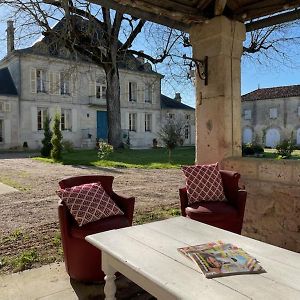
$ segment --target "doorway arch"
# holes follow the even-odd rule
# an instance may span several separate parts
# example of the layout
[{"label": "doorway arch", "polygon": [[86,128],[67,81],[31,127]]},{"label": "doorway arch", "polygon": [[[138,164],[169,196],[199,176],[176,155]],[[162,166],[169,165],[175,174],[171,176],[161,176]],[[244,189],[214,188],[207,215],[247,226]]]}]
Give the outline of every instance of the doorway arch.
[{"label": "doorway arch", "polygon": [[271,128],[267,130],[266,135],[266,147],[268,147],[275,148],[278,144],[280,141],[280,133],[278,129],[276,128]]}]

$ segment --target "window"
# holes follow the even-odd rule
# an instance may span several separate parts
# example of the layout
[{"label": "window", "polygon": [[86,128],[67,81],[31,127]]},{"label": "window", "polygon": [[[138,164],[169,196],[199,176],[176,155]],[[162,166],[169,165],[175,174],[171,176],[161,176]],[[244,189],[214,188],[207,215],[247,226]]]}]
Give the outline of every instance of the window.
[{"label": "window", "polygon": [[129,101],[137,101],[137,83],[133,82],[129,82]]},{"label": "window", "polygon": [[277,108],[270,108],[270,112],[269,110],[270,114],[270,118],[272,119],[276,119],[277,117]]},{"label": "window", "polygon": [[175,119],[175,114],[171,113],[168,113],[167,116],[168,119],[173,120]]},{"label": "window", "polygon": [[145,116],[145,132],[151,132],[152,130],[152,114],[150,114],[146,113]]},{"label": "window", "polygon": [[4,141],[3,136],[3,120],[0,120],[0,142],[3,142]]},{"label": "window", "polygon": [[61,109],[61,130],[67,130],[71,131],[71,124],[72,126],[71,117],[71,109]]},{"label": "window", "polygon": [[251,120],[252,116],[252,114],[251,110],[245,110],[244,113],[244,119],[247,120]]},{"label": "window", "polygon": [[298,108],[298,115],[300,118],[300,105]]},{"label": "window", "polygon": [[48,114],[48,109],[46,108],[38,108],[37,111],[37,129],[39,130],[43,130],[44,126],[44,122]]},{"label": "window", "polygon": [[188,122],[190,119],[190,115],[188,114],[187,113],[185,117]]},{"label": "window", "polygon": [[45,70],[40,69],[36,69],[36,92],[39,93],[46,93],[46,74]]},{"label": "window", "polygon": [[62,72],[60,74],[60,91],[61,95],[70,95],[70,74],[69,74]]},{"label": "window", "polygon": [[189,127],[187,124],[184,129],[184,135],[186,140],[189,139]]},{"label": "window", "polygon": [[152,88],[151,84],[145,84],[145,102],[148,103],[152,103]]},{"label": "window", "polygon": [[99,99],[106,99],[106,87],[107,86],[103,85],[96,83],[96,98]]},{"label": "window", "polygon": [[136,113],[129,113],[129,131],[136,131],[136,121],[137,117]]}]

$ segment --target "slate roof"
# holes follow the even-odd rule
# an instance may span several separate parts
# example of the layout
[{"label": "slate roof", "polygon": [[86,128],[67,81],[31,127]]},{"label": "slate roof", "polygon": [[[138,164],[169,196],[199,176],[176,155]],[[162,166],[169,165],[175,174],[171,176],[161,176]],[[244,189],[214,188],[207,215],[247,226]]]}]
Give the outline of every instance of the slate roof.
[{"label": "slate roof", "polygon": [[171,98],[166,96],[162,94],[161,95],[161,108],[178,109],[191,110],[195,110],[194,108],[187,105]]},{"label": "slate roof", "polygon": [[290,86],[286,86],[267,88],[258,89],[254,91],[253,91],[242,96],[242,101],[251,101],[260,100],[273,99],[282,98],[295,97],[300,96],[300,85],[292,85]]},{"label": "slate roof", "polygon": [[[71,53],[64,47],[63,42],[64,44],[63,38],[60,40],[54,40],[52,36],[49,34],[43,37],[40,41],[36,42],[33,46],[19,50],[15,50],[15,52],[49,56],[65,59],[82,61],[94,63],[91,59],[81,54],[77,53]],[[152,65],[148,62],[143,63],[140,61],[132,54],[125,52],[123,56],[118,58],[118,67],[124,69],[145,72],[155,74],[161,76],[162,75],[152,70]],[[73,16],[74,22],[77,30],[83,32],[88,32],[90,26],[87,20],[77,16]],[[96,45],[99,46],[99,41],[101,41],[105,36],[104,30],[102,28],[102,23],[97,23],[98,26],[94,33],[92,38]],[[63,36],[65,33],[65,24],[66,20],[63,18],[52,28],[53,32],[62,32]],[[119,48],[123,45],[119,40]]]},{"label": "slate roof", "polygon": [[4,69],[0,69],[0,95],[11,96],[17,96],[18,94],[18,93],[13,80],[11,76],[10,72],[8,68],[2,68]]}]

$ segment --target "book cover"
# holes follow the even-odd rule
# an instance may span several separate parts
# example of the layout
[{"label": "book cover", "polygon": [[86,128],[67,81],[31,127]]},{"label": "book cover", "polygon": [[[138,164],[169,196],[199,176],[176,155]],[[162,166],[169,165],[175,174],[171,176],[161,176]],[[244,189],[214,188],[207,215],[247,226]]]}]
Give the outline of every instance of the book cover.
[{"label": "book cover", "polygon": [[177,250],[196,263],[207,278],[212,278],[216,277],[232,275],[236,274],[257,273],[261,273],[265,272],[256,259],[250,255],[241,248],[229,243],[224,243],[221,241],[216,242],[212,242],[204,244],[179,248]]}]

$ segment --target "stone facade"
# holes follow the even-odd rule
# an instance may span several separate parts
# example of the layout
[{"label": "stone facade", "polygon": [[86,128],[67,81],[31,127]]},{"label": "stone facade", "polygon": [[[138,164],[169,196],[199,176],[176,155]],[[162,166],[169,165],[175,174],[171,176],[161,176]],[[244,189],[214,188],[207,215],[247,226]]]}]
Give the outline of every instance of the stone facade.
[{"label": "stone facade", "polygon": [[291,86],[289,87],[277,87],[257,90],[243,96],[242,99],[242,129],[243,143],[250,143],[254,141],[267,147],[274,147],[281,141],[285,139],[290,139],[292,136],[296,143],[296,144],[300,146],[300,86]]},{"label": "stone facade", "polygon": [[268,243],[288,249],[293,251],[300,252],[300,163],[293,161],[279,161],[263,159],[247,158],[230,158],[222,161],[222,168],[237,171],[241,174],[240,186],[245,186],[248,193],[242,234]]},{"label": "stone facade", "polygon": [[[106,87],[104,71],[96,65],[82,61],[75,63],[69,60],[20,50],[12,52],[0,62],[0,68],[8,68],[19,95],[15,97],[4,97],[6,102],[10,102],[10,111],[0,112],[0,118],[4,137],[0,143],[0,148],[9,148],[22,146],[25,141],[31,149],[40,148],[43,137],[42,122],[47,113],[52,120],[56,112],[64,116],[63,138],[72,142],[75,147],[94,147],[96,138],[102,138],[101,134],[105,134],[105,126],[101,120],[106,112],[106,106],[105,91]],[[147,148],[152,146],[166,115],[161,106],[161,75],[150,70],[146,72],[120,68],[121,127],[123,131],[124,142],[130,141],[130,147],[141,148]],[[194,145],[194,123],[184,144]],[[189,106],[191,115],[190,122],[194,121],[194,109]],[[175,114],[180,114],[182,110],[177,108]],[[130,99],[130,94],[134,94],[134,99]]]}]

